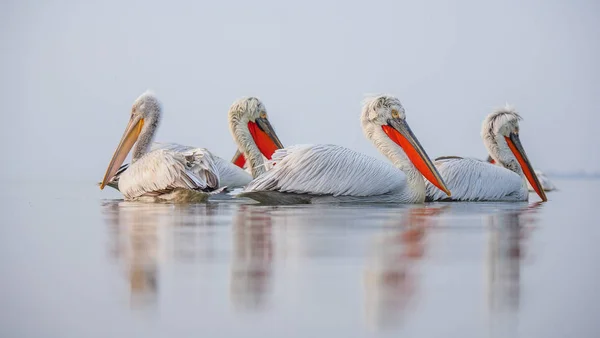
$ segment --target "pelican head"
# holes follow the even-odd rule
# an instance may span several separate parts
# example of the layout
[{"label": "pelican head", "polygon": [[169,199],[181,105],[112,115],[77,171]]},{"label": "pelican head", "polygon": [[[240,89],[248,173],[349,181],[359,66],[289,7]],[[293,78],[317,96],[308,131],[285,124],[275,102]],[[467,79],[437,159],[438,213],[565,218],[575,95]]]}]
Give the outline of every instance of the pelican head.
[{"label": "pelican head", "polygon": [[[397,98],[389,95],[379,95],[365,100],[362,108],[361,120],[366,137],[373,141],[376,145],[381,143],[379,138],[386,137],[400,147],[410,162],[427,180],[450,196],[451,194],[441,176],[421,145],[416,137],[412,132],[406,121],[405,109]],[[380,130],[384,131],[384,137]],[[377,147],[383,150],[385,147]]]},{"label": "pelican head", "polygon": [[139,96],[134,102],[131,109],[131,115],[137,115],[141,117],[146,119],[155,118],[159,118],[161,114],[162,110],[162,106],[160,102],[156,96],[153,92],[148,90]]},{"label": "pelican head", "polygon": [[160,102],[152,92],[147,91],[136,99],[131,109],[129,122],[112,158],[100,187],[102,189],[113,177],[133,147],[137,142],[132,158],[132,163],[147,152],[154,136],[154,133],[160,121],[162,109]]},{"label": "pelican head", "polygon": [[543,189],[519,139],[519,122],[522,118],[513,107],[506,105],[505,107],[497,109],[486,117],[482,126],[482,137],[490,155],[494,162],[499,163],[506,168],[520,174],[524,174],[526,178],[539,196],[544,201],[548,201]]},{"label": "pelican head", "polygon": [[[262,154],[269,160],[277,149],[283,148],[282,144],[269,121],[266,108],[262,102],[256,97],[244,97],[234,102],[230,108],[228,113],[229,125],[231,133],[243,155],[255,162],[251,161],[252,169],[254,171],[258,165],[262,164]],[[243,167],[243,161],[238,162],[237,158],[242,154],[237,154],[233,162],[237,164],[242,163]],[[254,178],[260,173],[253,173]]]}]

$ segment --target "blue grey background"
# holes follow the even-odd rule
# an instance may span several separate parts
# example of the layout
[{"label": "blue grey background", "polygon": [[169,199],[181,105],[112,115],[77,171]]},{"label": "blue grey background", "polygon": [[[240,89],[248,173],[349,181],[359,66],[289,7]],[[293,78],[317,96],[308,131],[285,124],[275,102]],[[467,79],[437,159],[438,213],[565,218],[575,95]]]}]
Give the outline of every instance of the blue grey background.
[{"label": "blue grey background", "polygon": [[106,1],[93,2],[59,1],[3,1],[0,5],[0,36],[3,48],[0,58],[0,102],[3,122],[0,126],[5,161],[1,175],[13,179],[100,180],[126,124],[132,101],[146,89],[153,89],[164,103],[164,118],[156,140],[207,147],[228,160],[235,150],[227,125],[226,109],[239,96],[256,95],[264,101],[283,144],[312,143],[336,143],[379,157],[375,148],[363,137],[358,120],[361,101],[366,94],[383,92],[397,95],[405,105],[409,123],[430,156],[453,155],[482,157],[486,155],[480,136],[481,120],[495,107],[511,102],[522,115],[521,138],[534,167],[547,171],[600,170],[599,133],[600,80],[597,63],[600,58],[599,2],[592,1],[505,1],[486,4],[478,1],[356,1],[344,2],[322,1],[168,1]]}]

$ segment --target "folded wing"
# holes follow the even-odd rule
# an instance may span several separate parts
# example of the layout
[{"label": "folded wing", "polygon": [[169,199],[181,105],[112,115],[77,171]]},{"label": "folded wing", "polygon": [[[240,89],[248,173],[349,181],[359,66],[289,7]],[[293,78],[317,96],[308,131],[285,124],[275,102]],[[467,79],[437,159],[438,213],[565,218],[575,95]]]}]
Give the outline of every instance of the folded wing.
[{"label": "folded wing", "polygon": [[523,191],[524,182],[519,175],[509,170],[477,159],[454,157],[443,157],[438,159],[434,162],[439,172],[452,194],[451,198],[435,187],[430,182],[426,181],[426,186],[427,200],[437,201],[442,200],[479,201],[487,201],[518,200]]},{"label": "folded wing", "polygon": [[129,166],[128,170],[123,172],[119,181],[119,190],[129,199],[143,196],[154,196],[167,193],[177,188],[198,191],[213,191],[219,187],[219,180],[218,171],[210,154],[192,151],[176,152],[163,149],[159,149],[148,153]]},{"label": "folded wing", "polygon": [[273,168],[250,183],[243,192],[272,191],[302,194],[344,196],[370,196],[386,194],[402,189],[406,184],[406,176],[391,164],[370,157],[347,148],[335,145],[299,145],[277,150],[272,157]]}]

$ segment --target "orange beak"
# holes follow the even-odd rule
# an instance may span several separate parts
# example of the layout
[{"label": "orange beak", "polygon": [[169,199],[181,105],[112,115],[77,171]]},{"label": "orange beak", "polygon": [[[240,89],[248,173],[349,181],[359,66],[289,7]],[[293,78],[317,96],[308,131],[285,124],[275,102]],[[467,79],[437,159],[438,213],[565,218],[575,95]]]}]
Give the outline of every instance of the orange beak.
[{"label": "orange beak", "polygon": [[389,120],[387,125],[383,125],[382,128],[389,138],[402,148],[410,160],[424,177],[435,186],[446,193],[449,197],[451,194],[432,161],[430,159],[410,129],[407,123],[403,119],[397,118]]},{"label": "orange beak", "polygon": [[246,162],[246,160],[243,154],[238,150],[237,150],[231,162],[235,165],[241,168],[243,168]]},{"label": "orange beak", "polygon": [[547,201],[547,197],[531,164],[527,157],[525,152],[521,144],[519,137],[517,133],[511,133],[509,137],[505,137],[507,144],[519,163],[527,179],[540,198],[545,202]]},{"label": "orange beak", "polygon": [[283,146],[269,122],[266,118],[257,118],[254,123],[253,121],[248,122],[248,127],[251,134],[257,146],[261,152],[266,158],[270,160],[274,152],[278,149],[284,148]]},{"label": "orange beak", "polygon": [[128,125],[111,160],[99,189],[103,189],[106,185],[113,177],[117,172],[140,135],[144,123],[144,119],[132,115],[132,116]]}]

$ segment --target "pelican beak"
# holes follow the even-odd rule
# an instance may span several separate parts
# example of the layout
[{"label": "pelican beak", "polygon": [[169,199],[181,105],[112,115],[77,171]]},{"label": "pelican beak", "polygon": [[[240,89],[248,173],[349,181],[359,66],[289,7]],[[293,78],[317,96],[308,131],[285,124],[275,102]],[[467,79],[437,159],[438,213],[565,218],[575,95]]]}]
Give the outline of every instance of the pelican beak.
[{"label": "pelican beak", "polygon": [[261,152],[266,158],[270,159],[275,151],[278,149],[284,148],[282,144],[268,120],[269,119],[263,118],[257,118],[254,122],[250,121],[248,124],[248,127],[253,138],[258,147]]},{"label": "pelican beak", "polygon": [[536,192],[542,200],[542,201],[546,202],[547,198],[545,193],[526,154],[520,141],[518,133],[511,133],[508,138],[505,135],[505,139],[511,151],[518,161],[527,179]]},{"label": "pelican beak", "polygon": [[103,189],[116,173],[117,172],[140,135],[144,123],[144,119],[137,116],[132,115],[127,127],[111,160],[99,189]]},{"label": "pelican beak", "polygon": [[234,156],[231,161],[233,164],[241,168],[243,168],[245,164],[246,160],[243,154],[238,150],[237,150]]},{"label": "pelican beak", "polygon": [[423,176],[435,186],[446,193],[449,197],[451,194],[441,176],[421,145],[418,140],[412,132],[405,120],[400,118],[394,118],[389,120],[387,125],[383,125],[382,128],[389,138],[402,148],[411,161]]}]

